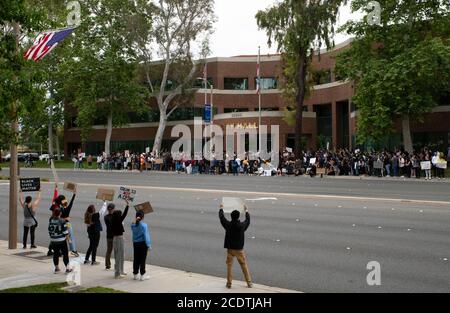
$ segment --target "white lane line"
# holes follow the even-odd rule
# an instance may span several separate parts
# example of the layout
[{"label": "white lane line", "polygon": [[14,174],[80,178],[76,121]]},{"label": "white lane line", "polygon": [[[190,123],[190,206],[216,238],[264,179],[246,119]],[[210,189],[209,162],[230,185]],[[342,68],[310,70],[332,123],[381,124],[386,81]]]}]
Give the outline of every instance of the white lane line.
[{"label": "white lane line", "polygon": [[[390,198],[374,197],[352,196],[327,195],[311,194],[278,193],[268,192],[247,191],[233,190],[204,189],[192,188],[166,187],[144,186],[134,185],[136,186],[130,186],[130,188],[159,191],[188,192],[211,193],[218,194],[234,194],[251,195],[285,197],[291,197],[305,199],[313,199],[332,200],[336,199],[343,200],[387,202],[394,202],[418,204],[423,204],[450,205],[450,201],[422,200],[411,200]],[[77,186],[94,187],[109,187],[114,188],[119,187],[122,185],[104,184],[82,183],[78,183]],[[54,182],[46,182],[43,184],[49,184],[54,185]]]}]

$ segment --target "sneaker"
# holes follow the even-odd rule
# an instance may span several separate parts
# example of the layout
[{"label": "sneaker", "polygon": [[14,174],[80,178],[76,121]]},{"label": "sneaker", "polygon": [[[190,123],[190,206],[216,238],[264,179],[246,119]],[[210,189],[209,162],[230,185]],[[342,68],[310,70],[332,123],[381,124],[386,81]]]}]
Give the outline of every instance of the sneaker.
[{"label": "sneaker", "polygon": [[115,275],[115,279],[122,279],[126,277],[125,275]]},{"label": "sneaker", "polygon": [[105,267],[105,270],[108,271],[112,268],[110,267]]},{"label": "sneaker", "polygon": [[74,269],[66,269],[65,273],[68,274],[74,271],[72,270]]},{"label": "sneaker", "polygon": [[58,268],[55,268],[54,273],[57,274],[61,272],[62,271]]},{"label": "sneaker", "polygon": [[134,275],[134,280],[139,280],[139,275],[137,274]]},{"label": "sneaker", "polygon": [[85,265],[89,263],[90,261],[89,260],[85,260],[84,263]]},{"label": "sneaker", "polygon": [[140,280],[141,281],[149,280],[150,279],[149,275],[145,274],[146,275],[141,275]]},{"label": "sneaker", "polygon": [[121,273],[122,276],[127,276],[127,273]]},{"label": "sneaker", "polygon": [[248,288],[253,288],[253,283],[252,282],[248,282],[247,284]]},{"label": "sneaker", "polygon": [[226,288],[231,289],[231,286],[233,285],[229,284],[226,284]]},{"label": "sneaker", "polygon": [[38,247],[34,245],[30,245],[32,246],[29,248],[34,249],[36,249]]},{"label": "sneaker", "polygon": [[79,257],[79,253],[76,251],[71,251],[71,255],[77,257]]},{"label": "sneaker", "polygon": [[93,266],[98,265],[101,263],[94,261],[90,264]]},{"label": "sneaker", "polygon": [[24,244],[23,249],[26,249],[28,247],[25,245]]}]

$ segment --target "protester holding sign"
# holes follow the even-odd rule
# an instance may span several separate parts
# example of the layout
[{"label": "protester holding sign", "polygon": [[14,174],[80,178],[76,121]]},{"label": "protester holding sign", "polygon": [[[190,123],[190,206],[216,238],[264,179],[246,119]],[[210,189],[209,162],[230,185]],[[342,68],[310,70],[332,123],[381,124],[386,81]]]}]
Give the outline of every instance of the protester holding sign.
[{"label": "protester holding sign", "polygon": [[97,214],[94,205],[90,205],[85,212],[84,221],[87,226],[87,229],[89,241],[89,247],[86,253],[84,264],[89,264],[89,259],[92,253],[92,260],[91,265],[97,265],[99,264],[96,260],[97,249],[99,244],[100,238],[100,234],[103,229],[100,220],[100,215],[97,211]]},{"label": "protester holding sign", "polygon": [[[139,279],[142,281],[150,279],[146,272],[146,261],[148,250],[151,249],[151,237],[149,229],[147,224],[143,221],[145,214],[141,211],[137,211],[135,220],[131,226],[133,237],[133,244],[134,252],[133,267],[134,281]],[[138,274],[140,273],[140,278],[139,278]]]},{"label": "protester holding sign", "polygon": [[227,266],[227,282],[226,287],[231,289],[232,283],[232,266],[234,257],[236,257],[240,265],[249,288],[253,287],[250,274],[248,267],[245,253],[243,249],[244,248],[245,232],[248,228],[250,224],[250,217],[247,206],[244,206],[246,218],[244,222],[240,222],[239,218],[240,216],[239,211],[235,210],[231,213],[231,222],[226,219],[224,215],[223,205],[222,204],[219,213],[220,222],[226,231],[224,246],[227,251],[227,258],[226,262]]},{"label": "protester holding sign", "polygon": [[123,224],[128,212],[129,206],[128,200],[125,199],[126,205],[124,212],[120,210],[115,210],[112,215],[111,222],[111,228],[113,236],[113,246],[115,261],[115,278],[119,279],[124,278],[126,274],[124,271],[124,242],[123,233],[125,232]]},{"label": "protester holding sign", "polygon": [[41,198],[41,191],[39,190],[38,196],[36,200],[32,203],[32,197],[28,196],[24,199],[22,189],[20,192],[20,203],[24,211],[24,219],[23,226],[24,224],[23,243],[23,249],[26,249],[27,244],[28,232],[30,232],[31,244],[30,248],[32,249],[36,248],[35,243],[35,230],[38,225],[38,223],[35,217],[36,212],[38,208]]},{"label": "protester holding sign", "polygon": [[71,199],[70,203],[69,203],[64,195],[60,195],[55,199],[53,208],[58,208],[61,212],[61,218],[65,220],[67,223],[66,227],[67,226],[69,233],[69,247],[71,252],[73,256],[78,257],[79,255],[77,251],[76,244],[76,240],[73,229],[73,226],[70,221],[70,213],[73,206],[74,200],[76,196],[76,195],[75,191]]},{"label": "protester holding sign", "polygon": [[104,203],[102,208],[99,214],[103,217],[106,228],[107,242],[107,249],[105,257],[105,269],[110,271],[111,267],[111,257],[113,250],[113,239],[114,237],[112,227],[112,220],[113,214],[115,210],[115,206],[113,203],[107,204],[106,205],[105,197],[103,200]]}]

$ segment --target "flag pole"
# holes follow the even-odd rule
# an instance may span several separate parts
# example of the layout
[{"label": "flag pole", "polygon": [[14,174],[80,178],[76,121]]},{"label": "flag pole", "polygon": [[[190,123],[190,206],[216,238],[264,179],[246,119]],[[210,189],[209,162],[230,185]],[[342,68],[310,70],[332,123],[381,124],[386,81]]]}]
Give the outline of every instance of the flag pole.
[{"label": "flag pole", "polygon": [[259,116],[259,122],[258,126],[259,140],[259,152],[261,151],[261,147],[262,143],[261,136],[261,87],[260,62],[260,45],[258,48],[258,79],[258,98]]}]

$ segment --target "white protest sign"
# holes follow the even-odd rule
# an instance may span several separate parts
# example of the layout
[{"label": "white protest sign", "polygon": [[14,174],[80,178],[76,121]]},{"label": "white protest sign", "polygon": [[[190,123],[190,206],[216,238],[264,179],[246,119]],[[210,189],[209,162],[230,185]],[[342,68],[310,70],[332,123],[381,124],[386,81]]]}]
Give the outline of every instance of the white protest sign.
[{"label": "white protest sign", "polygon": [[313,165],[316,163],[316,158],[311,158],[310,160],[310,164]]},{"label": "white protest sign", "polygon": [[118,199],[128,200],[129,202],[133,202],[136,195],[136,190],[130,188],[124,187],[120,187],[120,191],[118,197]]},{"label": "white protest sign", "polygon": [[224,213],[230,213],[234,211],[235,210],[239,211],[241,214],[242,216],[245,212],[244,206],[244,202],[241,198],[227,197],[223,197],[222,202]]},{"label": "white protest sign", "polygon": [[431,168],[431,162],[429,161],[423,161],[425,162],[421,162],[421,169],[424,170],[430,170]]},{"label": "white protest sign", "polygon": [[447,162],[438,162],[437,164],[436,162],[436,167],[440,169],[447,169]]},{"label": "white protest sign", "polygon": [[294,152],[293,151],[293,149],[288,147],[286,147],[286,151],[290,153]]}]

